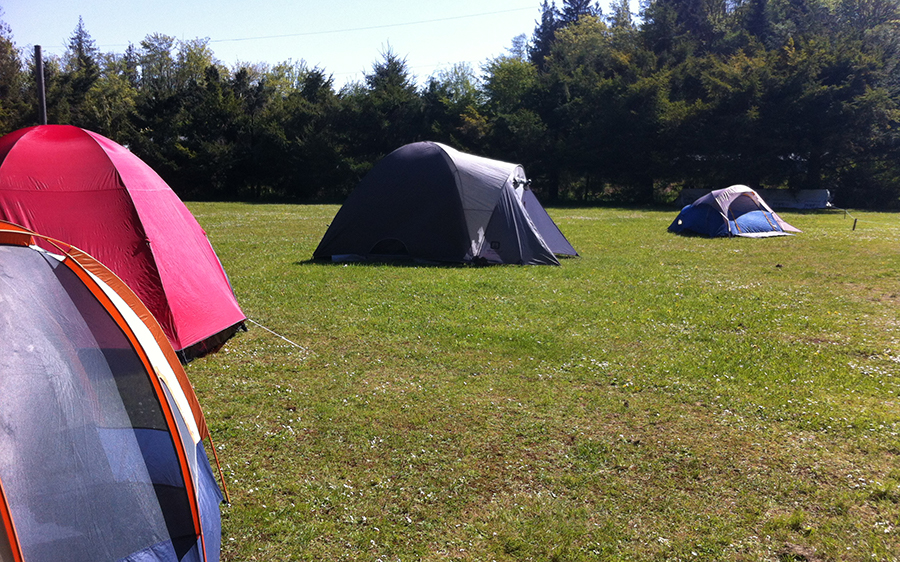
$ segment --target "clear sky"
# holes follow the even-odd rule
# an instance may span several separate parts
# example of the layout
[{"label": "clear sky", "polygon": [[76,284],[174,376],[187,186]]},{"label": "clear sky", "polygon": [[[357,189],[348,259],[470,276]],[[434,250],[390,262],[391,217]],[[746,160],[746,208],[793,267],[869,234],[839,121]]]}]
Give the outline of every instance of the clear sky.
[{"label": "clear sky", "polygon": [[456,0],[443,2],[416,0],[149,0],[0,0],[1,18],[10,26],[15,44],[27,54],[38,44],[45,54],[62,55],[81,15],[87,30],[101,51],[122,53],[130,42],[137,46],[148,34],[161,33],[182,40],[208,38],[217,59],[231,68],[238,63],[267,63],[272,65],[289,60],[304,61],[333,75],[337,87],[363,77],[388,48],[407,60],[408,66],[420,82],[439,70],[461,62],[470,63],[477,71],[485,60],[507,53],[515,36],[523,33],[530,37],[540,16],[540,0]]}]

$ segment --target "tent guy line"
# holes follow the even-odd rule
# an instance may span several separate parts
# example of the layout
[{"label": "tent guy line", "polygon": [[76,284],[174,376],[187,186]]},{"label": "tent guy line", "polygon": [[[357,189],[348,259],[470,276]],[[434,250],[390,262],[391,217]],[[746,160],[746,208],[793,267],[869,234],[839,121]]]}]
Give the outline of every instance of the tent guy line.
[{"label": "tent guy line", "polygon": [[253,320],[254,319],[247,318],[247,321],[280,338],[294,346],[304,351],[308,351],[308,349],[290,340],[274,331],[259,323]]}]

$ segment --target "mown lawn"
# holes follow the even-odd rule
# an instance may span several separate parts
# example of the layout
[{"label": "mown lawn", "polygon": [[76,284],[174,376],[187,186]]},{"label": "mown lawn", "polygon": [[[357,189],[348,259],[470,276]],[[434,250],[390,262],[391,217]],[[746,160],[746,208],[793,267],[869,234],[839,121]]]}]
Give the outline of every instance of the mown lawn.
[{"label": "mown lawn", "polygon": [[223,507],[223,560],[464,560],[468,561],[691,560],[896,560],[900,558],[900,224],[897,214],[852,212],[858,223],[838,212],[781,214],[804,234],[764,240],[688,238],[666,233],[676,211],[609,208],[548,209],[582,257],[564,260],[561,267],[448,267],[322,264],[309,259],[338,207],[191,203],[190,208],[211,238],[251,324],[221,351],[187,367],[211,427],[232,501]]}]

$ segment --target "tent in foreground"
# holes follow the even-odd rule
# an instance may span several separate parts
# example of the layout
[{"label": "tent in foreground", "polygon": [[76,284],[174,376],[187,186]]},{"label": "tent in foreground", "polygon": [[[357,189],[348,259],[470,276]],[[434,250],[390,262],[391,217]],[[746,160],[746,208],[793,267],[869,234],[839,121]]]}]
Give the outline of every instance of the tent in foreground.
[{"label": "tent in foreground", "polygon": [[395,260],[410,259],[419,261],[529,264],[559,264],[555,254],[576,256],[575,251],[531,192],[523,168],[519,165],[466,154],[444,145],[432,142],[418,142],[401,147],[385,157],[366,175],[338,212],[314,253],[314,258],[335,260]]},{"label": "tent in foreground", "polygon": [[245,318],[239,307],[227,277],[202,228],[170,187],[148,166],[124,147],[98,134],[68,125],[44,125],[19,130],[0,137],[0,218],[74,245],[89,253],[115,272],[134,291],[156,317],[184,362],[215,349],[242,327]]},{"label": "tent in foreground", "polygon": [[147,562],[218,562],[221,537],[219,504],[222,499],[202,443],[209,433],[194,393],[173,348],[147,309],[119,279],[93,258],[76,249],[45,238],[53,253],[35,246],[37,234],[0,221],[0,451],[0,561],[9,562],[96,562],[125,560]]},{"label": "tent in foreground", "polygon": [[715,237],[722,236],[765,237],[786,235],[800,231],[780,218],[753,189],[743,185],[734,185],[727,188],[714,191],[698,199],[692,204],[685,206],[669,227],[669,231],[677,233],[691,233]]}]

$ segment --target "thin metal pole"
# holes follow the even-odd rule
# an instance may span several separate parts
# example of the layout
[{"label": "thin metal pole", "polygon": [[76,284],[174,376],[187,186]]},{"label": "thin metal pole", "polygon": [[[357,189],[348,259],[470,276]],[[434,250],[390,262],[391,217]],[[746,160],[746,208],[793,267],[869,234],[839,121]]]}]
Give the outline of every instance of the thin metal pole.
[{"label": "thin metal pole", "polygon": [[43,125],[47,125],[46,91],[45,93],[44,76],[41,49],[41,45],[34,45],[35,74],[35,78],[38,96],[39,124]]}]

